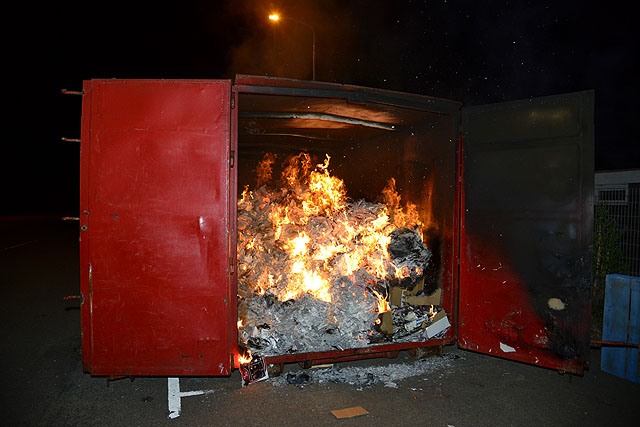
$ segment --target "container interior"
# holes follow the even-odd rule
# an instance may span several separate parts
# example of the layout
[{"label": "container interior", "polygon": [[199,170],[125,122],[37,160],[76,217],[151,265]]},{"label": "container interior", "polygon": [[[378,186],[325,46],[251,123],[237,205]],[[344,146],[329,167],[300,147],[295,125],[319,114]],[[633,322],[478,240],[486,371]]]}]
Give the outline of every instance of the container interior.
[{"label": "container interior", "polygon": [[281,172],[281,160],[303,152],[309,154],[313,164],[321,164],[329,154],[331,174],[343,180],[349,200],[380,201],[382,191],[392,178],[396,179],[396,192],[400,195],[402,206],[408,202],[416,206],[422,225],[422,238],[431,252],[431,259],[424,277],[424,294],[432,294],[439,289],[443,291],[440,304],[451,318],[454,314],[457,265],[455,254],[457,234],[456,226],[458,116],[385,103],[367,102],[352,103],[340,98],[270,94],[240,93],[238,103],[238,200],[245,188],[255,189],[258,165],[267,153],[273,153],[277,159],[273,165],[273,176],[277,177]]}]

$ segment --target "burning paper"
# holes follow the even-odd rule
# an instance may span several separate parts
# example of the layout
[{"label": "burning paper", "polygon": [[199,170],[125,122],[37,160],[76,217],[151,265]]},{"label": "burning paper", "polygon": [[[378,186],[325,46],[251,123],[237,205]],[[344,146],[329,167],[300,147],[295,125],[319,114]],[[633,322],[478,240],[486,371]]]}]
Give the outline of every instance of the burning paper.
[{"label": "burning paper", "polygon": [[240,371],[242,378],[244,386],[260,381],[264,380],[269,378],[265,363],[264,358],[260,357],[255,358],[251,359],[246,363],[240,365]]},{"label": "burning paper", "polygon": [[[285,160],[279,184],[273,186],[272,167],[276,157],[267,154],[257,169],[259,187],[251,192],[246,187],[238,206],[238,245],[239,341],[245,346],[263,355],[268,355],[353,348],[365,346],[371,343],[399,339],[427,340],[424,330],[439,308],[407,305],[390,308],[388,299],[392,287],[410,289],[422,280],[432,254],[422,241],[419,216],[414,205],[401,206],[393,178],[383,192],[385,204],[347,200],[344,182],[329,173],[329,156],[314,168],[308,154],[302,153]],[[378,326],[380,313],[390,312],[394,325],[404,325],[401,333],[381,333]]]}]

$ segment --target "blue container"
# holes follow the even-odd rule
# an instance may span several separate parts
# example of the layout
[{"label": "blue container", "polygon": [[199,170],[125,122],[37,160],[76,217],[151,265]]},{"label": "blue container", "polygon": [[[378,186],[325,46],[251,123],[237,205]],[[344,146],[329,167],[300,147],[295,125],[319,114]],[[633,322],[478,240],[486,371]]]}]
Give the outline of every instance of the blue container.
[{"label": "blue container", "polygon": [[[603,333],[602,340],[607,341],[616,341],[636,344],[640,343],[640,277],[636,277],[621,275],[606,275],[605,301],[603,323]],[[639,371],[639,352],[638,348],[608,347],[603,346],[601,354],[601,370],[640,384]]]}]

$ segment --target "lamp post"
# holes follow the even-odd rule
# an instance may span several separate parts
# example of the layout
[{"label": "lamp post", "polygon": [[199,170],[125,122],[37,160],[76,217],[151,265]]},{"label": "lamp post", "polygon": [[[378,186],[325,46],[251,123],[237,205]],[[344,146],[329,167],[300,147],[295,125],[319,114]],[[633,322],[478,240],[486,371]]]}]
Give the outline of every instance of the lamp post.
[{"label": "lamp post", "polygon": [[[286,17],[286,19],[297,23],[306,27],[311,30],[313,39],[312,50],[312,80],[314,81],[316,80],[315,61],[315,56],[316,38],[315,29],[310,25],[306,23],[290,17]],[[285,19],[276,13],[272,13],[267,17],[273,22],[277,22],[281,20]]]}]

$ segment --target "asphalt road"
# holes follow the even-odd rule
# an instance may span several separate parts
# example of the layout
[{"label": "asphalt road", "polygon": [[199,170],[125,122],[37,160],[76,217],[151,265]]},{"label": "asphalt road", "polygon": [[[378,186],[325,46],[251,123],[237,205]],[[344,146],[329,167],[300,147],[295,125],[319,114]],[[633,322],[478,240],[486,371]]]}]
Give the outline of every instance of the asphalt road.
[{"label": "asphalt road", "polygon": [[[277,386],[267,380],[243,388],[237,370],[230,377],[184,378],[179,381],[182,391],[209,390],[209,394],[182,398],[182,412],[178,418],[168,419],[167,378],[137,378],[132,382],[127,379],[111,382],[83,373],[81,366],[80,312],[76,301],[65,301],[62,297],[79,293],[77,242],[77,224],[48,220],[0,220],[0,263],[2,350],[2,376],[0,396],[0,425],[91,426],[203,426],[226,425],[242,426],[319,425],[496,426],[617,426],[636,425],[640,417],[640,386],[601,372],[599,366],[600,351],[592,350],[591,367],[583,377],[561,375],[554,371],[447,347],[444,352],[449,362],[431,372],[395,382],[398,388],[387,387],[382,383],[366,388],[334,383]],[[402,353],[397,359],[379,359],[340,364],[344,366],[370,367],[413,362],[408,354]],[[369,413],[355,418],[337,420],[330,411],[356,406],[364,408]],[[301,369],[295,364],[286,366],[288,371]]]}]

